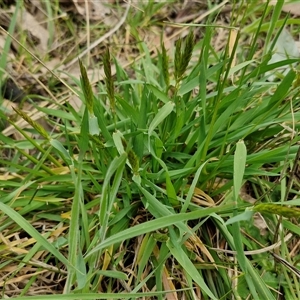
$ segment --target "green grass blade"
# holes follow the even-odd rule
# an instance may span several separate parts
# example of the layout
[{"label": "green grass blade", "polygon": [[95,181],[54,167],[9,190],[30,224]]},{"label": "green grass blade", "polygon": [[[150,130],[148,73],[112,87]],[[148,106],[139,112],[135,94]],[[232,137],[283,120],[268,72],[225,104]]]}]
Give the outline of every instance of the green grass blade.
[{"label": "green grass blade", "polygon": [[84,256],[87,258],[96,252],[109,246],[120,242],[133,237],[151,232],[156,230],[162,228],[179,223],[184,221],[198,219],[209,215],[215,212],[221,212],[229,210],[233,207],[230,203],[229,205],[223,205],[225,206],[217,207],[207,208],[188,213],[180,214],[175,214],[163,217],[153,220],[149,221],[144,224],[140,224],[109,237],[99,244],[93,249],[88,253]]},{"label": "green grass blade", "polygon": [[56,248],[35,229],[27,220],[14,210],[7,205],[1,202],[0,203],[0,207],[1,211],[9,217],[22,228],[39,243],[45,249],[51,253],[60,261],[71,268],[72,269],[74,269],[74,266],[70,264],[68,260],[59,252],[57,248]]},{"label": "green grass blade", "polygon": [[185,252],[181,249],[177,243],[173,243],[169,241],[168,240],[167,245],[170,251],[183,268],[199,286],[200,288],[211,299],[217,300],[219,298],[216,298],[207,286],[203,279],[200,275],[198,271],[188,257]]},{"label": "green grass blade", "polygon": [[150,124],[148,129],[148,133],[149,137],[150,137],[155,129],[160,123],[164,121],[164,120],[173,110],[175,105],[173,102],[169,101],[161,108],[155,116]]}]

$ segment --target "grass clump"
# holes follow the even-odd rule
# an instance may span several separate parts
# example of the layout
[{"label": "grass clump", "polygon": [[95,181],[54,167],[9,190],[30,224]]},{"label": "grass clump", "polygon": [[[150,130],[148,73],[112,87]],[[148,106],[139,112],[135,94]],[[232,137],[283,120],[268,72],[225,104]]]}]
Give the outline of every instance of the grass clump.
[{"label": "grass clump", "polygon": [[[102,57],[105,77],[94,89],[83,62],[79,60],[81,77],[73,83],[72,89],[80,98],[83,104],[81,109],[77,110],[67,103],[44,107],[32,104],[37,111],[46,114],[52,129],[48,131],[19,108],[15,110],[30,126],[26,129],[11,120],[15,129],[24,139],[16,140],[4,133],[0,134],[2,157],[0,162],[4,171],[1,180],[0,225],[2,238],[0,268],[2,272],[2,296],[9,294],[17,278],[20,283],[24,271],[27,275],[17,299],[30,299],[34,293],[41,295],[38,299],[48,299],[58,297],[72,299],[220,299],[277,299],[281,294],[288,299],[300,298],[297,246],[292,238],[299,234],[298,223],[299,211],[291,208],[299,205],[296,176],[299,156],[298,136],[299,92],[297,70],[290,66],[298,59],[291,58],[269,65],[272,49],[260,57],[255,57],[256,44],[265,19],[261,18],[249,46],[248,54],[242,53],[238,43],[246,34],[241,31],[233,38],[229,36],[224,51],[216,52],[212,46],[215,30],[209,18],[200,38],[193,33],[198,30],[190,27],[186,37],[177,39],[174,54],[167,52],[166,45],[162,44],[156,55],[152,55],[146,42],[138,43],[144,56],[134,62],[131,68],[124,68],[107,47]],[[278,66],[289,66],[288,74],[277,81],[269,81],[270,73],[276,73]],[[263,6],[262,14],[270,17],[268,21],[276,25],[281,7],[277,5],[272,16],[268,14],[269,6]],[[49,291],[45,289],[49,283],[57,286]],[[156,11],[155,7],[147,7],[151,11]],[[138,31],[133,28],[135,38]],[[274,31],[282,28],[274,26]]]}]

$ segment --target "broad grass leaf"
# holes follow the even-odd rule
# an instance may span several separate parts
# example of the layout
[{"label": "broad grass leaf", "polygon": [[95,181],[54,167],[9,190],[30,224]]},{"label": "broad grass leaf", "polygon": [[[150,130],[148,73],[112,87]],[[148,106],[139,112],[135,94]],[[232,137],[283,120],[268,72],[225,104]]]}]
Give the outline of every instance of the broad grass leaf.
[{"label": "broad grass leaf", "polygon": [[124,146],[122,142],[122,138],[123,140],[124,138],[121,132],[119,131],[113,133],[113,140],[117,150],[120,155],[124,153],[125,153]]},{"label": "broad grass leaf", "polygon": [[71,158],[69,153],[61,143],[61,142],[55,139],[50,139],[50,143],[54,148],[60,152],[61,156],[63,159],[67,164],[67,165],[71,165],[72,163],[72,158]]},{"label": "broad grass leaf", "polygon": [[160,108],[158,112],[153,119],[149,126],[148,133],[149,136],[151,136],[156,127],[173,111],[175,105],[173,102],[169,101],[161,108]]},{"label": "broad grass leaf", "polygon": [[244,174],[245,167],[247,155],[247,152],[246,147],[243,141],[239,141],[236,145],[236,150],[234,156],[234,196],[236,202],[241,188]]},{"label": "broad grass leaf", "polygon": [[95,273],[102,275],[106,277],[113,278],[117,278],[123,280],[128,280],[128,279],[127,275],[123,272],[119,271],[107,270],[100,270]]},{"label": "broad grass leaf", "polygon": [[225,223],[225,225],[229,225],[235,223],[235,222],[246,221],[250,221],[251,217],[252,219],[253,213],[253,212],[249,210],[247,210],[242,213],[228,219]]},{"label": "broad grass leaf", "polygon": [[98,121],[96,117],[93,114],[89,116],[89,134],[94,135],[99,135],[100,131],[98,124]]},{"label": "broad grass leaf", "polygon": [[159,90],[159,89],[152,85],[148,84],[147,85],[147,86],[153,93],[158,99],[165,103],[168,103],[170,100],[168,96],[164,93]]},{"label": "broad grass leaf", "polygon": [[179,204],[179,200],[178,202],[176,192],[171,180],[168,172],[166,172],[166,187],[167,195],[169,199],[169,202],[174,206]]},{"label": "broad grass leaf", "polygon": [[228,76],[230,76],[239,71],[243,69],[247,66],[255,62],[255,60],[249,60],[251,61],[247,61],[239,64],[231,68],[228,74]]},{"label": "broad grass leaf", "polygon": [[79,290],[85,287],[87,283],[86,265],[82,255],[81,251],[77,252],[77,257],[76,266],[78,271],[76,272],[77,284],[78,284],[77,289],[79,289]]},{"label": "broad grass leaf", "polygon": [[232,204],[228,204],[230,205],[226,205],[215,207],[206,208],[187,213],[181,214],[170,214],[172,212],[168,211],[169,215],[162,217],[149,221],[124,230],[113,235],[107,238],[102,242],[97,245],[96,247],[86,254],[86,258],[90,256],[94,253],[109,246],[134,237],[140,235],[150,232],[172,225],[189,220],[199,219],[207,216],[213,213],[221,212],[225,212],[232,209]]},{"label": "broad grass leaf", "polygon": [[[127,153],[123,153],[118,157],[114,158],[109,167],[107,171],[103,185],[101,198],[100,205],[101,208],[99,214],[99,221],[102,226],[101,229],[101,233],[104,235],[100,237],[103,238],[106,231],[106,227],[108,223],[108,216],[112,207],[115,194],[116,194],[119,187],[120,181],[122,177],[122,174],[127,157]],[[112,187],[110,181],[114,174],[116,174],[113,182]]]}]

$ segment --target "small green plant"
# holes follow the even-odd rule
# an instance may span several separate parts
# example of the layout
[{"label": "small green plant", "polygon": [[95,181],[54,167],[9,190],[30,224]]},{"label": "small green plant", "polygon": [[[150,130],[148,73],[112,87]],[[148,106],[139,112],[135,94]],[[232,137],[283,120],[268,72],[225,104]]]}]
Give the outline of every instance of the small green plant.
[{"label": "small green plant", "polygon": [[[17,299],[54,299],[57,295],[26,296],[28,292],[43,280],[39,273],[48,272],[56,282],[62,282],[60,299],[169,299],[173,298],[206,299],[277,299],[280,292],[288,299],[297,299],[300,295],[297,255],[291,256],[288,242],[293,235],[300,235],[297,223],[300,211],[290,208],[299,205],[296,175],[299,155],[298,136],[290,133],[300,130],[298,122],[299,90],[296,71],[292,68],[282,80],[275,82],[268,81],[270,71],[274,73],[279,66],[289,66],[297,60],[292,58],[273,64],[268,64],[272,49],[262,57],[254,59],[256,43],[264,21],[259,24],[246,54],[238,46],[245,32],[239,32],[232,48],[216,53],[211,44],[215,30],[209,22],[204,28],[204,39],[198,39],[191,28],[187,36],[177,40],[173,56],[162,43],[157,56],[153,57],[145,43],[139,42],[144,56],[129,69],[123,68],[107,47],[103,56],[105,78],[94,91],[84,64],[79,60],[81,76],[73,90],[82,100],[82,108],[78,111],[68,104],[52,107],[33,106],[52,119],[48,122],[56,129],[49,132],[33,118],[19,108],[14,110],[30,126],[26,130],[16,122],[11,123],[24,140],[16,140],[0,132],[2,157],[0,163],[6,174],[1,175],[0,228],[2,234],[0,271],[13,264],[15,269],[0,283],[3,287],[2,296],[22,270],[29,265],[34,271]],[[280,8],[279,3],[269,21],[277,31],[282,27],[276,26]],[[269,231],[263,236],[255,220],[258,216]],[[12,235],[26,235],[17,244],[10,240]],[[153,3],[146,8],[156,11],[157,6]],[[140,11],[134,16],[133,21],[139,20]],[[260,12],[267,16],[269,7]],[[117,70],[114,76],[112,66]]]}]

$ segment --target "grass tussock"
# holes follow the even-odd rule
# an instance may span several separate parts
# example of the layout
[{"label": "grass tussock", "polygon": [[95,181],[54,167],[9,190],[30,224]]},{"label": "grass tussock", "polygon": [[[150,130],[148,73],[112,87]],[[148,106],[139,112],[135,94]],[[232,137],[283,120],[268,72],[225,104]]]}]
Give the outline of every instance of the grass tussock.
[{"label": "grass tussock", "polygon": [[[299,276],[299,177],[299,90],[298,57],[286,57],[277,62],[270,62],[284,28],[288,28],[291,36],[299,31],[299,21],[285,13],[281,3],[271,6],[260,1],[220,3],[209,1],[205,4],[190,2],[107,2],[103,7],[104,16],[99,17],[92,9],[88,14],[80,7],[58,1],[34,4],[30,1],[16,1],[13,8],[8,2],[0,7],[8,18],[1,19],[1,37],[5,36],[0,59],[0,78],[4,97],[13,102],[2,101],[1,114],[3,129],[0,135],[0,197],[0,290],[2,298],[35,299],[180,299],[296,299],[300,297]],[[22,13],[35,18],[47,33],[46,40],[35,41],[19,18]],[[116,28],[108,27],[114,20]]]}]

